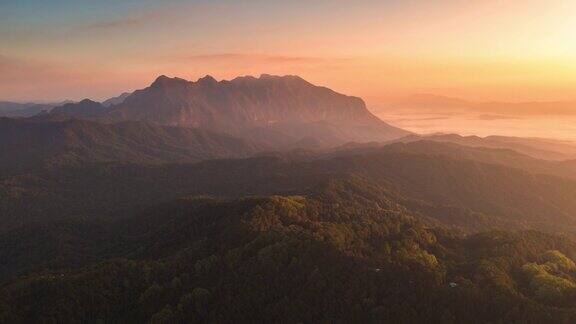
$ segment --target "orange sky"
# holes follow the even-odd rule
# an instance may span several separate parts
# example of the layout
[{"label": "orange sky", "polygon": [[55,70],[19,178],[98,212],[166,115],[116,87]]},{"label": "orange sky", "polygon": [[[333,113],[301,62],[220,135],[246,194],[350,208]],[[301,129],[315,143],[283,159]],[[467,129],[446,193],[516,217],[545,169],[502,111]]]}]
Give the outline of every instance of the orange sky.
[{"label": "orange sky", "polygon": [[294,1],[178,1],[131,0],[119,4],[114,1],[56,0],[48,4],[39,0],[25,0],[20,3],[0,4],[0,100],[50,100],[91,98],[102,99],[147,85],[160,73],[192,79],[209,74],[221,79],[250,74],[297,74],[311,81],[345,93],[360,96],[376,106],[388,98],[414,93],[432,93],[478,100],[499,100],[510,101],[575,99],[576,67],[576,0],[488,0],[476,1],[454,0],[422,1],[411,0],[379,1],[326,0]]}]

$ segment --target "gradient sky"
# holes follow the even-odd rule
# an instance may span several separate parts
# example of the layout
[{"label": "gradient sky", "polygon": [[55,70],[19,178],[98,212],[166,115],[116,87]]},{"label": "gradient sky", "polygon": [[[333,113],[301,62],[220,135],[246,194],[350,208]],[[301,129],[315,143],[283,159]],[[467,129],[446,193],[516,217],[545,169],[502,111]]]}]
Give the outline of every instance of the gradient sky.
[{"label": "gradient sky", "polygon": [[239,75],[280,74],[297,74],[313,82],[331,87],[338,91],[363,97],[375,105],[386,98],[413,93],[432,93],[478,100],[503,100],[507,101],[576,99],[576,0],[378,0],[297,0],[287,1],[265,0],[214,0],[210,1],[158,0],[0,0],[0,100],[51,100],[91,98],[99,100],[130,90],[144,87],[160,74],[194,79],[207,74],[220,78],[231,78]]}]

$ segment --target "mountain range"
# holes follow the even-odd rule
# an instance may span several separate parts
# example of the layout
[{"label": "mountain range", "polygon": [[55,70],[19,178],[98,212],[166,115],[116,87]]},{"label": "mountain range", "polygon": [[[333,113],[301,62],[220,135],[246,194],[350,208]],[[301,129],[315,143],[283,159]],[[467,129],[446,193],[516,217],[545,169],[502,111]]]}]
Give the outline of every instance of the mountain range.
[{"label": "mountain range", "polygon": [[452,111],[459,111],[478,112],[484,114],[499,114],[511,116],[548,116],[552,115],[567,116],[575,115],[576,101],[540,101],[518,102],[490,101],[483,102],[479,101],[474,101],[451,97],[431,94],[416,94],[411,96],[391,101],[387,106],[405,109],[412,109],[433,110],[438,109]]},{"label": "mountain range", "polygon": [[[573,307],[576,218],[576,181],[518,168],[511,159],[494,165],[499,156],[513,155],[507,150],[472,148],[451,143],[420,141],[379,147],[342,149],[325,153],[281,154],[243,159],[212,160],[193,163],[92,162],[52,165],[0,178],[0,298],[0,318],[19,323],[71,318],[90,322],[89,318],[130,322],[162,318],[176,323],[201,318],[203,322],[238,319],[249,321],[325,319],[376,322],[402,322],[408,316],[415,321],[444,322],[445,317],[483,323],[504,318],[527,323],[526,311],[538,322],[568,322],[576,317]],[[293,299],[307,301],[293,312]],[[335,304],[354,305],[338,312]],[[239,301],[255,309],[235,308]],[[93,303],[93,294],[100,296],[98,305]],[[453,150],[471,153],[450,155]],[[492,155],[491,163],[481,161]],[[386,312],[390,306],[399,311]]]},{"label": "mountain range", "polygon": [[240,77],[230,81],[217,81],[209,75],[193,83],[183,79],[160,76],[148,87],[125,96],[122,102],[114,105],[98,104],[87,100],[78,103],[54,109],[54,113],[62,113],[74,118],[92,118],[107,122],[124,121],[139,121],[170,126],[201,128],[247,138],[260,137],[281,138],[286,142],[312,141],[324,146],[337,145],[352,141],[389,140],[407,135],[409,132],[390,126],[372,114],[361,99],[340,94],[327,88],[316,86],[296,76],[277,76],[263,75],[258,78],[250,77]]},{"label": "mountain range", "polygon": [[[182,128],[181,133],[191,133],[185,129],[205,130],[207,134],[235,137],[238,143],[244,143],[253,149],[231,150],[239,155],[221,154],[204,154],[209,150],[189,143],[170,144],[170,149],[150,149],[158,153],[181,149],[188,152],[188,159],[181,155],[183,161],[190,161],[190,155],[210,157],[244,157],[246,152],[303,149],[325,150],[345,144],[375,142],[384,143],[426,140],[453,143],[465,146],[508,149],[539,159],[560,161],[576,159],[576,144],[553,140],[496,136],[482,138],[474,136],[465,137],[453,134],[420,136],[390,126],[371,113],[361,99],[340,94],[326,88],[316,86],[296,76],[277,76],[263,75],[258,78],[252,77],[241,77],[228,81],[217,81],[209,75],[194,82],[163,76],[158,77],[149,87],[112,98],[101,103],[86,99],[76,103],[68,103],[52,108],[49,112],[29,118],[33,123],[19,123],[25,128],[28,135],[32,136],[34,126],[42,128],[45,122],[70,127],[73,123],[62,123],[69,119],[89,120],[94,123],[84,123],[85,127],[98,125],[100,129],[109,128],[118,129],[127,127],[127,121],[132,126],[150,130],[162,127]],[[78,122],[74,130],[77,139],[94,137],[93,130],[88,128],[83,131]],[[86,155],[89,151],[101,152],[102,147],[90,147],[97,141],[85,141],[81,144],[76,143],[75,147],[84,146]],[[18,142],[12,142],[13,147],[9,146],[10,139],[18,134],[6,136],[3,144],[7,153],[17,151]],[[101,132],[99,143],[114,143],[122,138],[116,136],[107,140],[102,137],[111,135],[115,131]],[[110,157],[127,157],[125,144],[122,152],[110,153],[115,149],[121,149],[116,145],[108,145]],[[93,157],[84,158],[77,150],[68,155],[77,156],[76,160],[89,160]],[[155,143],[173,143],[174,137],[155,141]],[[11,124],[10,132],[16,132],[15,124]],[[62,152],[51,152],[52,156],[62,155]],[[165,158],[171,162],[177,154]],[[46,136],[39,130],[36,137]],[[54,146],[46,146],[46,152]],[[191,153],[196,150],[201,150],[196,154]],[[68,143],[66,147],[75,146]],[[37,161],[45,160],[39,157]],[[111,126],[119,123],[123,125]]]},{"label": "mountain range", "polygon": [[37,103],[24,103],[4,102],[0,102],[0,117],[5,117],[22,118],[31,117],[41,113],[46,113],[51,111],[55,107],[65,104],[70,102],[54,103],[43,104]]},{"label": "mountain range", "polygon": [[[263,76],[220,81],[208,76],[194,82],[161,76],[148,87],[100,103],[88,99],[60,105],[33,116],[0,117],[0,323],[197,323],[246,322],[477,323],[570,323],[576,320],[576,147],[571,142],[531,138],[462,136],[453,134],[418,135],[393,127],[373,115],[362,100],[310,84],[297,76]],[[5,111],[20,108],[5,104]]]},{"label": "mountain range", "polygon": [[110,124],[99,123],[87,120],[71,119],[46,121],[0,118],[0,169],[7,171],[25,170],[41,166],[85,162],[129,161],[148,162],[191,162],[218,158],[247,157],[266,150],[265,146],[223,134],[200,129],[164,126],[137,122],[121,122]]},{"label": "mountain range", "polygon": [[537,159],[557,161],[576,160],[576,142],[550,139],[513,137],[503,136],[489,136],[485,137],[473,136],[463,136],[455,134],[434,134],[425,136],[419,135],[412,135],[404,137],[398,140],[400,142],[407,142],[424,140],[451,143],[472,147],[481,147],[499,149],[508,149]]}]

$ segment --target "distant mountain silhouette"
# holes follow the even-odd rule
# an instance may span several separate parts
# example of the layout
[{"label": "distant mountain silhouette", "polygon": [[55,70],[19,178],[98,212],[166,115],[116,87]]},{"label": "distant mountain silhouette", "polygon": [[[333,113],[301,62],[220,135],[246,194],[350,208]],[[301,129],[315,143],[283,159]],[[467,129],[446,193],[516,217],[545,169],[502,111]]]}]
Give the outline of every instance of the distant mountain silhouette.
[{"label": "distant mountain silhouette", "polygon": [[104,101],[102,103],[103,106],[108,107],[119,104],[123,103],[126,98],[132,94],[130,93],[126,92],[116,97],[111,98]]},{"label": "distant mountain silhouette", "polygon": [[576,143],[567,141],[549,139],[496,136],[481,137],[477,136],[463,136],[455,134],[438,134],[425,136],[417,135],[410,135],[397,141],[406,142],[425,140],[432,141],[445,142],[474,147],[481,147],[501,149],[508,149],[539,159],[557,161],[576,159]]},{"label": "distant mountain silhouette", "polygon": [[92,118],[96,118],[103,115],[106,111],[106,107],[102,104],[88,99],[86,99],[76,103],[69,103],[62,106],[56,107],[52,109],[51,113],[56,115],[60,114],[75,118],[84,119]]},{"label": "distant mountain silhouette", "polygon": [[42,104],[36,103],[24,103],[4,102],[0,102],[0,117],[23,118],[31,117],[43,113],[47,113],[51,111],[54,107],[66,104],[69,102],[55,103]]},{"label": "distant mountain silhouette", "polygon": [[404,108],[428,110],[440,109],[445,110],[474,112],[486,114],[501,114],[511,116],[563,115],[571,116],[576,114],[576,101],[534,101],[518,102],[488,101],[484,102],[478,101],[473,101],[445,96],[430,94],[417,94],[395,100],[389,103],[389,106],[397,108]]},{"label": "distant mountain silhouette", "polygon": [[23,109],[32,105],[33,104],[25,104],[12,102],[0,101],[0,113],[6,113],[16,111]]}]

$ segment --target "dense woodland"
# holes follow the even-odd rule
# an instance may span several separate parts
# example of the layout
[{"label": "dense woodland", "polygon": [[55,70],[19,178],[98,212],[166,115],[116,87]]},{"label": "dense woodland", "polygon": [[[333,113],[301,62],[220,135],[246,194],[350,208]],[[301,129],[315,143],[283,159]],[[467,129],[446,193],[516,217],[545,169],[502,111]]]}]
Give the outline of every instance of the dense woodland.
[{"label": "dense woodland", "polygon": [[[184,199],[153,208],[136,217],[102,227],[89,226],[80,222],[60,224],[51,228],[33,229],[3,237],[2,246],[9,246],[14,254],[39,250],[35,260],[17,259],[20,264],[35,264],[16,279],[6,281],[0,293],[2,307],[0,317],[6,323],[113,322],[121,323],[258,322],[454,322],[574,322],[576,311],[572,307],[576,298],[576,267],[573,260],[576,245],[567,239],[531,231],[514,233],[490,232],[465,237],[440,228],[436,229],[424,225],[408,212],[394,206],[362,207],[344,199],[328,203],[322,198],[306,198],[299,196],[221,200],[202,198]],[[35,231],[44,233],[42,246],[30,242],[39,240],[30,236]],[[334,188],[325,194],[331,197],[348,195]],[[3,260],[13,258],[4,251]],[[46,254],[58,250],[58,257]]]},{"label": "dense woodland", "polygon": [[510,323],[573,322],[576,318],[576,245],[570,237],[576,203],[572,199],[576,184],[569,180],[467,159],[386,149],[320,154],[303,154],[236,160],[207,161],[194,164],[101,163],[49,166],[3,177],[1,201],[3,230],[0,236],[0,321],[8,323],[98,323],[291,322],[295,323],[336,322],[477,322]]}]

